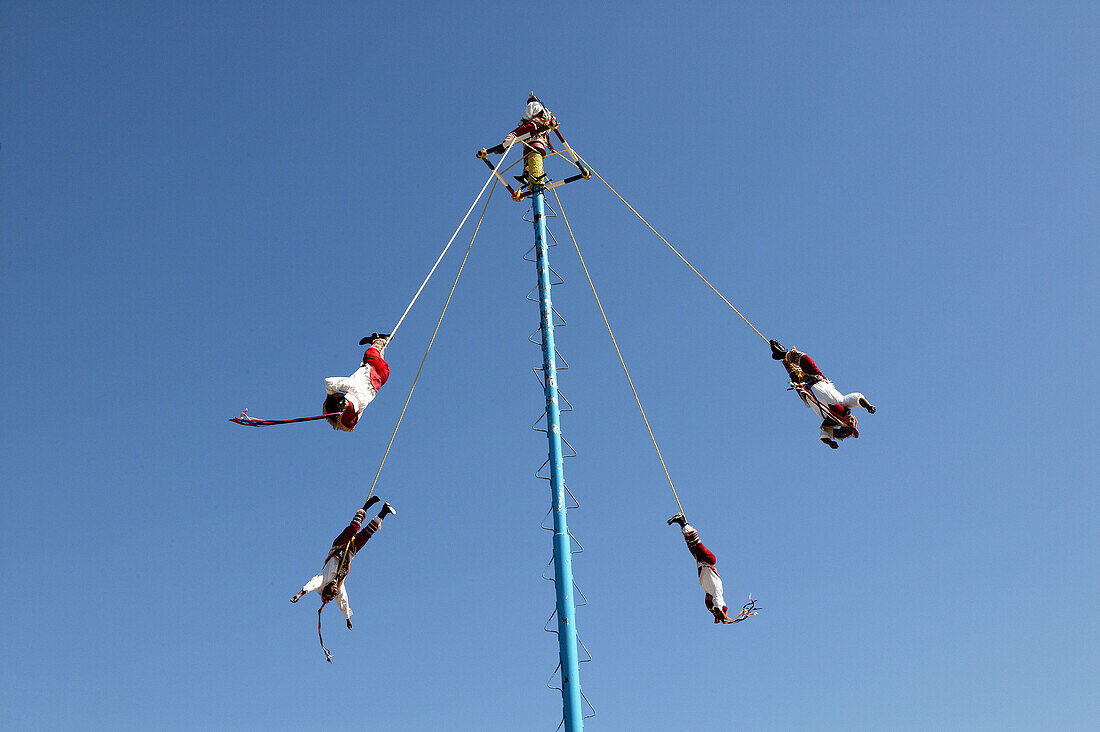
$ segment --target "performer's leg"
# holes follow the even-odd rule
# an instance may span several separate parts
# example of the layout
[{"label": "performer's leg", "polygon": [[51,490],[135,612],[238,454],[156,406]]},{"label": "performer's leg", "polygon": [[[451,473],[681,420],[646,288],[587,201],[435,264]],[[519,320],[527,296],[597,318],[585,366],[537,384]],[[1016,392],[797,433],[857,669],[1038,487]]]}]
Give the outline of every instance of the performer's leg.
[{"label": "performer's leg", "polygon": [[843,396],[841,402],[845,406],[850,408],[861,407],[865,409],[870,413],[874,413],[877,409],[864,397],[863,393],[855,392]]}]

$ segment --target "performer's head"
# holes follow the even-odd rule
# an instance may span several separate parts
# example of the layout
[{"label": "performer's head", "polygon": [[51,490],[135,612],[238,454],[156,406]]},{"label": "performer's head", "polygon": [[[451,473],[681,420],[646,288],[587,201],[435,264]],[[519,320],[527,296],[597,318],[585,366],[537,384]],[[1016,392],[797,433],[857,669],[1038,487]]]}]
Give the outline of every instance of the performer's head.
[{"label": "performer's head", "polygon": [[336,598],[338,591],[338,583],[334,580],[323,587],[321,593],[321,598],[324,603],[330,602]]},{"label": "performer's head", "polygon": [[532,95],[525,109],[523,116],[523,120],[533,120],[536,118],[546,118],[549,116],[547,111],[540,101],[539,101]]},{"label": "performer's head", "polygon": [[851,426],[846,425],[842,425],[834,428],[833,435],[836,439],[846,439],[853,436],[855,431],[858,427],[858,422],[856,417],[850,413],[846,416],[850,422]]},{"label": "performer's head", "polygon": [[328,394],[322,406],[322,414],[329,415],[326,420],[332,425],[333,429],[339,429],[338,419],[347,406],[347,401],[345,395],[341,394]]},{"label": "performer's head", "polygon": [[386,338],[377,338],[371,341],[371,347],[379,351],[380,355],[384,355],[384,352],[389,340]]}]

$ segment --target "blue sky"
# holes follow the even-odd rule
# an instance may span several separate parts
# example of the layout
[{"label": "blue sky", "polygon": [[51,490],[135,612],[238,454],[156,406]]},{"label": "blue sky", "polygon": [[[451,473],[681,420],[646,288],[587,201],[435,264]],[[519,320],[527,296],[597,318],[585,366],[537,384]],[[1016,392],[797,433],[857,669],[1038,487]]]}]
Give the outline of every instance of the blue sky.
[{"label": "blue sky", "polygon": [[730,603],[757,596],[762,613],[736,626],[713,626],[682,539],[664,520],[677,509],[560,219],[551,263],[567,282],[555,290],[565,397],[564,435],[579,451],[565,478],[582,505],[569,522],[583,548],[573,572],[589,603],[578,611],[578,632],[595,659],[581,669],[581,687],[598,712],[588,729],[1086,729],[1100,725],[1096,421],[1091,412],[1089,366],[1097,360],[1099,11],[1093,3],[681,3],[511,5],[407,3],[6,3],[0,9],[0,311],[3,463],[0,723],[5,729],[296,728],[323,720],[391,729],[554,729],[561,697],[544,687],[558,661],[555,638],[541,629],[553,609],[544,482],[534,478],[546,444],[531,428],[543,405],[529,335],[538,325],[525,207],[495,195],[379,481],[378,493],[400,511],[357,559],[347,582],[357,629],[326,613],[330,666],[316,647],[314,601],[288,604],[368,491],[472,230],[463,232],[388,349],[392,378],[351,436],[314,423],[250,431],[225,421],[245,407],[261,418],[316,414],[325,378],[355,369],[361,335],[393,327],[488,173],[473,154],[513,128],[532,89],[555,111],[568,141],[765,334],[809,352],[842,391],[862,390],[880,409],[861,421],[862,437],[830,452],[763,343],[596,179],[559,190],[688,515],[717,556]]}]

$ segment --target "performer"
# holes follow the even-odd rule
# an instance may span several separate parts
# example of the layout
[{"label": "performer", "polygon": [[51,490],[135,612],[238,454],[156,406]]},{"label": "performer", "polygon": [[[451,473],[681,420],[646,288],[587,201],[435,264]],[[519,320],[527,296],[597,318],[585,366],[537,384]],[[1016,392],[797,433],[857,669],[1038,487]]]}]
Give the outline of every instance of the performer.
[{"label": "performer", "polygon": [[856,419],[851,410],[858,406],[873,414],[877,410],[861,393],[855,392],[845,395],[841,394],[830,380],[826,378],[810,357],[793,348],[788,351],[775,339],[769,341],[772,351],[772,358],[782,362],[789,375],[792,386],[805,404],[822,418],[820,440],[834,450],[839,448],[837,440],[859,436]]},{"label": "performer", "polygon": [[732,623],[737,621],[728,616],[723,594],[723,587],[721,579],[715,568],[716,562],[716,556],[702,544],[695,529],[687,523],[683,513],[681,512],[668,519],[667,523],[671,525],[675,523],[680,526],[689,550],[697,563],[699,582],[706,594],[705,603],[708,610],[714,615],[714,623]]},{"label": "performer", "polygon": [[330,377],[325,379],[325,387],[328,395],[324,401],[322,414],[339,416],[326,417],[334,429],[351,432],[355,427],[363,410],[375,397],[389,377],[389,364],[382,358],[389,339],[389,334],[374,333],[360,341],[360,345],[370,344],[363,357],[362,366],[348,377]]},{"label": "performer", "polygon": [[350,523],[334,540],[325,561],[323,570],[304,585],[300,591],[291,598],[291,602],[295,603],[309,592],[317,592],[321,597],[323,606],[335,599],[346,619],[347,628],[352,631],[353,627],[350,617],[353,613],[349,605],[344,580],[350,569],[350,562],[353,557],[380,527],[382,522],[387,515],[393,515],[397,513],[389,503],[384,503],[378,515],[362,528],[362,523],[366,515],[366,511],[379,501],[379,497],[372,497],[358,510]]},{"label": "performer", "polygon": [[[531,93],[519,125],[505,137],[502,143],[502,148],[507,148],[517,136],[541,130],[523,142],[525,157],[532,152],[545,156],[555,151],[549,137],[549,130],[556,125],[556,117]],[[527,174],[525,164],[525,171],[522,175],[514,176],[521,184],[525,183],[530,184]]]}]

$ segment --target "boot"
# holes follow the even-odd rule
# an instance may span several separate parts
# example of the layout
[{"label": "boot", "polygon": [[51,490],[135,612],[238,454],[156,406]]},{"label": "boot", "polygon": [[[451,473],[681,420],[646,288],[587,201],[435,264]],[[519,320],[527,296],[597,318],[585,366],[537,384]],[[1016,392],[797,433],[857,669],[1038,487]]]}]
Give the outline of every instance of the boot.
[{"label": "boot", "polygon": [[823,443],[827,445],[832,449],[838,449],[839,446],[837,442],[827,437],[822,436],[820,439]]},{"label": "boot", "polygon": [[364,512],[368,510],[380,500],[378,496],[372,496],[364,503],[363,508]]},{"label": "boot", "polygon": [[769,341],[772,351],[772,358],[775,360],[782,360],[786,355],[787,351],[777,340],[773,339]]},{"label": "boot", "polygon": [[291,598],[290,602],[292,603],[296,603],[305,593],[305,592],[306,591],[302,590],[295,595]]},{"label": "boot", "polygon": [[376,517],[381,521],[388,515],[396,515],[396,511],[388,502],[384,502],[382,508]]},{"label": "boot", "polygon": [[675,523],[679,525],[682,530],[686,523],[685,515],[681,512],[673,516],[667,520],[667,524],[671,525]]},{"label": "boot", "polygon": [[869,403],[866,399],[861,397],[859,401],[859,406],[865,408],[869,413],[874,414],[876,410],[875,406]]}]

